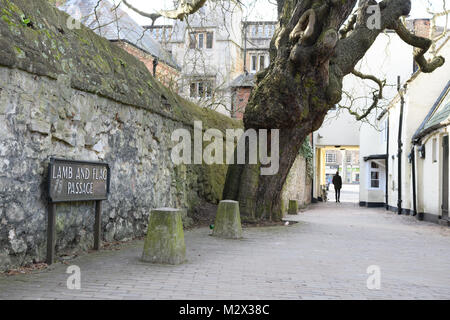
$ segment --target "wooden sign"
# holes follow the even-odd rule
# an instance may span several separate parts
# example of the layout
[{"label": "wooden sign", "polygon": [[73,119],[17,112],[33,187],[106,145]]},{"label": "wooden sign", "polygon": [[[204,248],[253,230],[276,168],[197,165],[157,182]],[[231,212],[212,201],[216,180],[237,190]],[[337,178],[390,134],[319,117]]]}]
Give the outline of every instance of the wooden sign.
[{"label": "wooden sign", "polygon": [[51,203],[61,202],[82,201],[106,200],[109,194],[110,180],[110,170],[109,165],[105,163],[67,160],[51,158],[49,166],[49,199]]},{"label": "wooden sign", "polygon": [[101,243],[101,223],[102,201],[107,199],[110,191],[110,177],[111,175],[109,165],[105,163],[84,161],[79,161],[50,158],[48,177],[49,210],[48,215],[47,240],[47,263],[52,265],[55,255],[56,229],[56,203],[62,202],[85,201],[95,201],[94,243],[94,249],[99,250]]}]

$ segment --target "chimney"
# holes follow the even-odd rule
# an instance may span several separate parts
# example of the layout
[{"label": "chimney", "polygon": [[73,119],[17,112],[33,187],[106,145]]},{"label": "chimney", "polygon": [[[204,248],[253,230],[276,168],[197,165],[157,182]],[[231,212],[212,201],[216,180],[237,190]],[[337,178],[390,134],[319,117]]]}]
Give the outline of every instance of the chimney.
[{"label": "chimney", "polygon": [[430,19],[423,18],[425,19],[414,19],[413,22],[413,28],[414,34],[421,37],[429,38],[431,37],[430,30],[431,32]]},{"label": "chimney", "polygon": [[[413,32],[416,36],[418,36],[426,38],[431,38],[431,26],[430,19],[424,18],[420,19],[416,19],[412,20],[412,25],[413,26],[409,25],[412,30],[409,31]],[[414,60],[413,65],[413,73],[415,73],[419,68],[416,62]]]}]

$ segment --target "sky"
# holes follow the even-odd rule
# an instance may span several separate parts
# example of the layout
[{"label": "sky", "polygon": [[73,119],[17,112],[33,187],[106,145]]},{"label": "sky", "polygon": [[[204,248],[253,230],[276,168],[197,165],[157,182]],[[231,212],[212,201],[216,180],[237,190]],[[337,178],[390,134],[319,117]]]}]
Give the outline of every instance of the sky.
[{"label": "sky", "polygon": [[[276,20],[276,9],[275,0],[241,0],[244,5],[244,15],[248,17],[249,20]],[[443,0],[412,0],[412,11],[410,17],[413,18],[426,18],[431,16],[426,12],[426,8],[431,6],[436,11],[442,11]],[[129,0],[130,4],[143,11],[153,13],[162,9],[174,9],[173,0]],[[151,23],[150,19],[143,17],[124,6],[121,7],[128,12],[132,18],[142,25],[146,25]],[[161,18],[157,20],[156,24],[171,24],[171,20]],[[445,23],[445,19],[439,19],[438,24],[442,25]]]}]

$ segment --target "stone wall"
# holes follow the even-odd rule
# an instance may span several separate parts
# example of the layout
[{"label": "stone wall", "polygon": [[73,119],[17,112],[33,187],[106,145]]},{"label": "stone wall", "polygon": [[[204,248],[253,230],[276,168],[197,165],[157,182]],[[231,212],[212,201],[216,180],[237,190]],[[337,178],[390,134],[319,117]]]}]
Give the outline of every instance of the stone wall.
[{"label": "stone wall", "polygon": [[[148,216],[152,208],[167,206],[187,209],[190,216],[203,202],[216,203],[221,199],[227,167],[223,165],[174,165],[171,160],[171,150],[174,145],[170,138],[174,129],[184,128],[193,131],[193,121],[203,121],[203,129],[216,128],[223,132],[228,128],[241,128],[243,123],[210,110],[200,108],[170,91],[153,78],[143,63],[125,51],[83,26],[79,29],[69,29],[66,24],[68,16],[42,0],[0,0],[0,137],[0,270],[45,260],[48,203],[47,186],[47,170],[50,157],[80,160],[104,161],[111,165],[111,191],[109,199],[103,205],[102,227],[103,241],[121,241],[144,235],[148,221]],[[58,205],[56,224],[57,239],[56,248],[57,255],[69,254],[74,250],[84,250],[92,246],[94,218],[92,201]],[[300,156],[293,169],[285,189],[286,197],[300,200],[309,187],[303,186],[305,166]]]},{"label": "stone wall", "polygon": [[[44,1],[0,0],[2,9],[0,25],[0,270],[45,259],[48,203],[47,186],[47,169],[50,157],[80,160],[104,161],[111,165],[111,194],[103,206],[102,229],[104,241],[121,241],[144,235],[151,208],[166,206],[185,208],[192,214],[192,209],[203,202],[217,203],[221,198],[226,171],[226,165],[203,166],[199,165],[173,165],[170,155],[174,144],[170,138],[172,131],[181,127],[192,131],[193,120],[202,120],[204,129],[215,128],[221,129],[241,127],[241,123],[209,110],[202,109],[172,93],[152,78],[144,64],[123,50],[85,28],[71,30],[66,28],[67,15],[50,6]],[[92,247],[94,215],[92,202],[57,205],[57,255],[68,254],[72,251]],[[32,24],[23,23],[22,16],[29,17]]]},{"label": "stone wall", "polygon": [[303,156],[299,155],[295,161],[289,173],[285,184],[283,188],[282,194],[283,206],[283,215],[287,214],[289,200],[297,200],[298,202],[299,208],[305,207],[307,205],[311,203],[311,199],[312,181],[308,175],[307,162]]},{"label": "stone wall", "polygon": [[[143,235],[145,231],[150,210],[156,207],[172,207],[192,209],[202,201],[217,203],[221,197],[226,166],[174,166],[169,155],[174,143],[169,139],[172,131],[179,128],[193,129],[184,124],[141,109],[121,104],[99,96],[70,88],[63,77],[55,81],[46,77],[35,76],[19,70],[0,67],[0,255],[0,267],[20,264],[34,260],[40,261],[45,257],[47,204],[46,182],[48,161],[50,157],[83,160],[105,161],[111,165],[111,192],[109,200],[104,202],[102,226],[104,241],[124,240]],[[61,254],[71,248],[86,249],[92,245],[93,225],[93,204],[89,203],[57,204],[57,252]]]}]

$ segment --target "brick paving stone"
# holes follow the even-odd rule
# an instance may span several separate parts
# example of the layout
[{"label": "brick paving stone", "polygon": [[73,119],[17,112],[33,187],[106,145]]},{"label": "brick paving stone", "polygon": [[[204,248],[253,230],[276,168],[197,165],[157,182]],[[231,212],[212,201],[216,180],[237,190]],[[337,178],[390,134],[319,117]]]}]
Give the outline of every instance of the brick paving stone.
[{"label": "brick paving stone", "polygon": [[[66,272],[67,265],[57,264],[46,270],[38,273],[9,276],[0,275],[0,299],[266,299],[450,299],[450,228],[418,221],[414,217],[397,215],[378,208],[360,208],[356,204],[328,202],[311,206],[309,210],[289,219],[299,222],[288,226],[244,229],[244,240],[227,240],[211,237],[208,227],[185,231],[188,262],[178,266],[152,265],[140,261],[143,241],[134,241],[123,245],[120,250],[103,250],[81,256],[68,262],[81,268],[81,290],[69,290],[66,286],[67,276]],[[381,271],[381,290],[369,290],[365,284],[369,275],[365,272],[370,265],[378,265]]]}]

